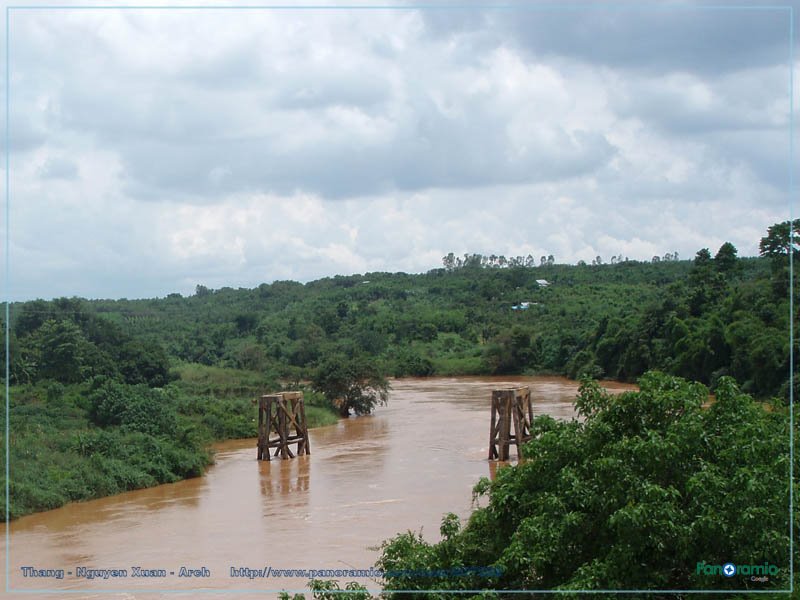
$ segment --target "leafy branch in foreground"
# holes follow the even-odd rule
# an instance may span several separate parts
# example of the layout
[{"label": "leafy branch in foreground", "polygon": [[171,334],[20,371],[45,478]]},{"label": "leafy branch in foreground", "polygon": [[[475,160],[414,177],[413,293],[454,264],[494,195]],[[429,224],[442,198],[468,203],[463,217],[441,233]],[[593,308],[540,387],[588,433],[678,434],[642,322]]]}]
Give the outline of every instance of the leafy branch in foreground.
[{"label": "leafy branch in foreground", "polygon": [[[340,588],[338,582],[329,580],[322,580],[312,579],[309,583],[309,587],[311,588],[314,600],[371,600],[372,597],[366,588],[355,582],[351,582],[346,585],[344,591]],[[279,600],[305,600],[305,594],[296,593],[291,597],[288,592],[284,591],[279,593]]]}]

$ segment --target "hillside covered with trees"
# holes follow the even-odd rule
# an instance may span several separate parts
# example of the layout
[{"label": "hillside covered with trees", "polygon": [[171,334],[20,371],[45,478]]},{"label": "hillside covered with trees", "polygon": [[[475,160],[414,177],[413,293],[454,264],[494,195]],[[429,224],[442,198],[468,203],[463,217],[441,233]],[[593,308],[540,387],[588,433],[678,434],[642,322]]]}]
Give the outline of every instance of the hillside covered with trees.
[{"label": "hillside covered with trees", "polygon": [[326,424],[350,413],[365,414],[387,399],[387,376],[547,373],[633,381],[653,369],[709,385],[712,390],[727,375],[755,399],[788,398],[789,324],[789,223],[772,226],[761,241],[762,257],[741,258],[728,242],[714,252],[701,248],[692,260],[678,260],[675,254],[642,263],[618,257],[607,263],[563,265],[546,256],[535,266],[531,257],[444,256],[443,267],[423,274],[379,273],[331,277],[303,284],[283,280],[249,289],[208,289],[198,284],[195,295],[139,300],[54,299],[15,303],[10,308],[11,517],[80,500],[199,475],[211,459],[206,449],[212,440],[255,436],[251,398],[263,392],[301,385],[306,390],[311,424]]},{"label": "hillside covered with trees", "polygon": [[[770,587],[786,585],[788,472],[789,262],[799,257],[788,222],[773,225],[761,240],[759,257],[741,258],[729,242],[714,252],[701,248],[692,260],[678,260],[676,253],[642,263],[615,256],[610,263],[563,265],[546,256],[536,266],[531,257],[444,256],[443,267],[423,274],[377,273],[332,277],[304,284],[282,280],[252,289],[209,289],[199,284],[194,295],[145,300],[40,299],[12,305],[9,339],[11,518],[85,499],[200,475],[211,461],[211,441],[255,436],[253,397],[270,390],[301,386],[306,392],[310,425],[329,424],[350,413],[365,414],[387,399],[387,376],[543,373],[641,382],[641,390],[612,399],[586,378],[576,405],[583,421],[559,422],[539,416],[527,453],[538,458],[517,467],[501,469],[495,481],[482,480],[475,486],[475,500],[488,499],[463,525],[453,514],[442,521],[442,542],[432,545],[412,531],[385,542],[379,564],[387,573],[385,590],[506,588],[591,589],[618,587],[717,589],[719,582],[689,568],[698,556],[712,566],[736,553],[781,566]],[[338,582],[311,582],[315,597],[330,597]],[[431,580],[403,575],[424,568],[451,574]],[[494,578],[477,580],[469,565],[496,567]],[[634,562],[646,565],[633,574],[618,567]],[[367,598],[364,589],[351,585],[351,598]],[[717,394],[713,406],[706,408],[709,389]]]},{"label": "hillside covered with trees", "polygon": [[702,248],[692,260],[678,261],[672,253],[657,261],[639,262],[616,257],[608,264],[561,265],[544,256],[537,267],[527,257],[445,256],[444,267],[424,274],[382,273],[330,277],[306,284],[281,280],[252,289],[208,289],[200,284],[191,298],[173,294],[153,300],[100,300],[66,299],[21,303],[12,305],[11,384],[51,380],[66,384],[101,375],[130,384],[163,385],[169,379],[169,365],[189,363],[254,371],[285,380],[313,379],[322,366],[327,372],[337,365],[368,364],[387,376],[410,376],[471,374],[551,373],[632,381],[653,368],[712,385],[723,375],[733,376],[745,391],[760,397],[787,395],[789,308],[788,295],[787,224],[777,224],[762,238],[762,257],[740,259],[735,248],[727,242],[714,253]]}]

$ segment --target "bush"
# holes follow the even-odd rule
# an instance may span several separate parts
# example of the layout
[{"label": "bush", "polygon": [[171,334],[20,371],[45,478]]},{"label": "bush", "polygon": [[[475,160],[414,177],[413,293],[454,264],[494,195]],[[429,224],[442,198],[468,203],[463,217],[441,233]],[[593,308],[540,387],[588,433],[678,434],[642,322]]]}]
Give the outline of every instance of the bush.
[{"label": "bush", "polygon": [[174,435],[176,428],[176,418],[174,408],[170,406],[167,394],[160,390],[149,388],[145,385],[132,386],[115,382],[108,382],[92,392],[89,398],[89,415],[92,422],[100,426],[121,425],[125,430],[142,432],[154,435]]},{"label": "bush", "polygon": [[430,359],[417,353],[412,350],[402,352],[398,359],[395,371],[395,377],[412,376],[422,377],[434,374],[434,366]]},{"label": "bush", "polygon": [[307,423],[309,428],[325,426],[336,424],[339,418],[337,414],[328,408],[313,406],[306,406],[305,408]]},{"label": "bush", "polygon": [[[532,458],[517,466],[500,468],[493,483],[484,478],[474,488],[475,499],[488,497],[488,506],[476,509],[462,531],[446,518],[441,543],[430,545],[410,531],[384,543],[379,565],[385,571],[452,569],[467,566],[500,568],[502,575],[490,579],[472,574],[424,579],[400,575],[386,577],[386,590],[463,589],[485,588],[546,590],[561,589],[784,589],[788,587],[788,419],[785,413],[770,411],[740,392],[731,378],[721,377],[718,383],[716,402],[704,410],[709,391],[702,385],[651,372],[640,379],[640,391],[611,396],[590,380],[583,381],[575,406],[584,421],[558,422],[547,416],[536,417],[524,455]],[[698,573],[697,564],[723,564],[731,560],[748,564],[773,563],[780,571],[765,584],[743,576],[729,578]]]},{"label": "bush", "polygon": [[[337,581],[323,580],[312,579],[309,583],[309,587],[312,591],[314,600],[371,600],[372,597],[366,588],[355,582],[351,582],[346,585],[344,590],[341,589]],[[305,600],[304,594],[295,594],[290,597],[288,593],[284,591],[279,593],[279,600]]]}]

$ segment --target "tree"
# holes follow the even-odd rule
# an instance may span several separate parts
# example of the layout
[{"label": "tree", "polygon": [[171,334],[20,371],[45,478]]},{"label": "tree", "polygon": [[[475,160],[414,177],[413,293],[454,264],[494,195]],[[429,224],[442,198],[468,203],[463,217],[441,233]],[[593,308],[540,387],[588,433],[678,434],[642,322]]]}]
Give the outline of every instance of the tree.
[{"label": "tree", "polygon": [[[41,360],[41,352],[36,336],[29,336],[18,342],[17,337],[12,330],[9,339],[10,380],[12,384],[31,383],[37,379],[37,373]],[[3,365],[5,362],[5,346],[3,343],[2,351]]]},{"label": "tree", "polygon": [[94,424],[105,427],[118,425],[129,431],[137,431],[153,435],[173,435],[177,428],[177,421],[174,411],[169,406],[164,391],[155,390],[142,385],[133,386],[112,382],[106,382],[92,391],[89,396],[89,417]]},{"label": "tree", "polygon": [[703,267],[708,266],[711,260],[710,252],[707,248],[703,248],[697,252],[695,258],[693,262],[696,267]]},{"label": "tree", "polygon": [[722,273],[728,275],[734,273],[738,265],[737,260],[737,249],[731,242],[725,242],[719,249],[714,258],[714,264],[717,270]]},{"label": "tree", "polygon": [[22,337],[32,333],[40,327],[44,322],[53,317],[53,312],[51,306],[43,300],[39,299],[23,304],[14,325],[14,330],[17,336]]},{"label": "tree", "polygon": [[325,395],[326,399],[338,410],[341,416],[347,417],[352,409],[358,415],[370,414],[377,404],[386,404],[388,400],[389,384],[377,364],[361,356],[350,358],[343,354],[338,353],[327,356],[317,367],[312,376],[312,383],[314,388]]},{"label": "tree", "polygon": [[400,377],[406,376],[423,377],[432,375],[434,371],[433,363],[426,357],[408,347],[398,355],[397,365],[395,371],[395,376]]},{"label": "tree", "polygon": [[538,347],[535,340],[531,337],[531,332],[519,326],[514,326],[510,331],[506,331],[495,337],[485,350],[485,359],[492,373],[497,374],[517,373],[530,366],[538,359]]},{"label": "tree", "polygon": [[786,221],[772,225],[768,229],[767,236],[761,238],[759,246],[760,254],[773,259],[783,259],[788,256],[790,243],[790,237],[793,244],[793,254],[796,259],[800,253],[800,246],[798,238],[800,237],[800,219],[795,219],[792,229],[790,231],[790,221]]},{"label": "tree", "polygon": [[725,339],[724,326],[718,316],[713,314],[706,319],[696,321],[697,325],[693,328],[687,330],[686,335],[676,342],[674,349],[674,369],[677,374],[695,380],[710,383],[711,375],[717,370],[730,364],[731,350]]},{"label": "tree", "polygon": [[[575,406],[582,420],[557,421],[548,416],[536,417],[531,427],[532,441],[525,446],[526,462],[498,469],[494,482],[483,477],[473,489],[474,500],[488,499],[488,505],[477,508],[462,529],[455,514],[442,520],[442,542],[429,544],[411,531],[384,542],[378,566],[386,572],[384,589],[392,599],[392,590],[498,590],[739,589],[780,590],[789,587],[788,553],[790,546],[788,522],[788,420],[786,414],[768,410],[740,392],[731,378],[721,377],[712,406],[704,408],[709,392],[703,385],[651,372],[640,380],[640,390],[613,397],[592,381],[583,381]],[[752,582],[749,574],[729,577],[708,574],[697,565],[723,565],[736,555],[744,563],[775,565],[768,581]],[[479,576],[469,568],[495,567],[498,574]],[[411,576],[422,565],[430,576]]]},{"label": "tree", "polygon": [[120,348],[117,360],[119,370],[128,384],[135,384],[144,383],[152,387],[162,387],[169,382],[169,360],[163,348],[155,343],[148,343],[138,340],[132,340],[127,342]]},{"label": "tree", "polygon": [[84,364],[89,344],[83,335],[79,327],[70,321],[56,321],[51,319],[43,323],[35,335],[39,342],[41,362],[38,374],[41,378],[48,378],[64,383],[75,383],[83,380],[82,368]]},{"label": "tree", "polygon": [[[312,598],[315,600],[371,600],[373,597],[365,587],[355,582],[347,583],[343,591],[340,587],[337,581],[312,579],[307,586],[312,590]],[[279,600],[306,600],[304,594],[300,593],[296,593],[290,597],[289,592],[281,591],[278,596]]]},{"label": "tree", "polygon": [[256,327],[258,320],[257,315],[250,313],[246,314],[240,314],[235,317],[234,321],[240,335],[248,334]]},{"label": "tree", "polygon": [[266,356],[263,348],[260,344],[247,343],[240,347],[236,354],[236,363],[239,368],[249,370],[258,371],[263,370],[266,364]]},{"label": "tree", "polygon": [[792,261],[796,260],[800,255],[800,219],[795,219],[790,229],[790,221],[774,224],[768,228],[767,236],[761,238],[759,246],[761,256],[767,257],[771,264],[773,293],[778,297],[787,297],[789,288],[789,254],[790,244],[792,248]]},{"label": "tree", "polygon": [[724,285],[724,281],[722,277],[714,268],[710,252],[706,247],[697,252],[688,278],[690,289],[689,307],[693,315],[699,316],[708,305],[719,299],[721,291]]}]

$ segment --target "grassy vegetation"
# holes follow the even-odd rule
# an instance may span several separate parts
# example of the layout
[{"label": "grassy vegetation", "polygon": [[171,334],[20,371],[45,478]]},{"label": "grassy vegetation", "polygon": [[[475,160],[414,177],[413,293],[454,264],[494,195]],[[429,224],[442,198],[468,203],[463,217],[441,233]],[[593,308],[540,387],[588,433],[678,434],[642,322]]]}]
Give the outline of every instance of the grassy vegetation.
[{"label": "grassy vegetation", "polygon": [[[342,357],[341,364],[371,364],[385,375],[402,376],[555,373],[575,378],[583,374],[631,382],[648,370],[659,370],[714,386],[722,376],[732,376],[754,397],[788,396],[788,283],[785,253],[754,258],[738,258],[734,247],[726,243],[715,255],[703,248],[692,260],[649,262],[618,260],[613,264],[520,266],[520,261],[502,266],[477,255],[459,264],[421,274],[379,273],[330,277],[307,283],[279,281],[249,289],[197,287],[195,295],[143,300],[60,300],[12,305],[11,381],[18,383],[48,377],[71,381],[76,375],[110,374],[129,383],[161,384],[164,360],[178,361],[184,387],[202,395],[210,391],[236,396],[258,386],[259,379],[310,380],[332,355]],[[74,352],[52,352],[53,347],[79,349]],[[198,371],[197,363],[218,369]]]},{"label": "grassy vegetation", "polygon": [[227,368],[187,363],[180,363],[171,370],[180,377],[175,383],[184,393],[199,396],[207,396],[213,398],[251,398],[257,395],[273,390],[277,378],[263,373],[241,369]]},{"label": "grassy vegetation", "polygon": [[315,406],[306,406],[306,417],[310,428],[311,427],[319,427],[331,425],[337,423],[339,418],[336,414],[327,407]]},{"label": "grassy vegetation", "polygon": [[198,284],[194,296],[144,300],[41,300],[11,305],[10,356],[13,515],[201,473],[210,460],[206,450],[211,441],[256,436],[254,397],[281,388],[279,382],[313,381],[316,391],[306,388],[308,422],[313,426],[335,423],[336,411],[366,413],[385,398],[385,375],[403,376],[556,373],[575,378],[584,375],[632,381],[648,371],[657,370],[704,383],[714,390],[720,380],[732,376],[754,398],[789,397],[788,223],[771,228],[762,242],[762,258],[738,258],[734,246],[725,243],[714,256],[704,248],[690,261],[630,261],[616,256],[613,264],[568,265],[474,255],[459,259],[445,256],[444,267],[423,274],[383,273],[329,277],[306,284],[280,280],[251,289],[210,289]]},{"label": "grassy vegetation", "polygon": [[[79,384],[65,384],[49,381],[11,387],[10,397],[10,517],[15,518],[30,513],[59,507],[69,502],[91,499],[201,475],[214,458],[208,448],[212,441],[256,436],[256,409],[252,400],[261,394],[281,389],[275,380],[256,372],[187,364],[181,364],[173,370],[178,378],[160,390],[95,379]],[[307,416],[310,428],[333,424],[339,419],[316,392],[307,391]],[[5,494],[5,477],[3,473],[0,477],[1,494]]]}]

